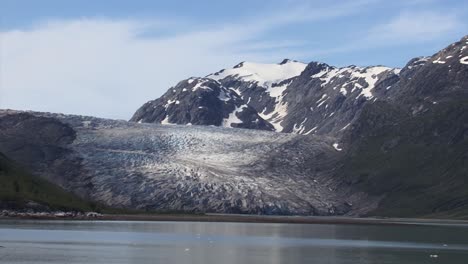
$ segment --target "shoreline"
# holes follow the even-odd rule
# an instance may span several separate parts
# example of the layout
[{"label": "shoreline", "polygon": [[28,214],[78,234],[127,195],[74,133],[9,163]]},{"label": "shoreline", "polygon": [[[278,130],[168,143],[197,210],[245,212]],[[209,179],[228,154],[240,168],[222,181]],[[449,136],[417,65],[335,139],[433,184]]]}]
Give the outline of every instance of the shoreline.
[{"label": "shoreline", "polygon": [[280,216],[258,215],[222,214],[205,214],[201,215],[179,214],[109,214],[88,215],[74,216],[36,215],[6,216],[0,216],[0,220],[55,220],[78,221],[130,221],[175,222],[208,222],[231,223],[239,223],[294,224],[338,224],[361,225],[468,225],[468,220],[436,219],[412,218],[377,218],[373,217],[365,218],[359,218],[339,216],[332,217],[326,216]]}]

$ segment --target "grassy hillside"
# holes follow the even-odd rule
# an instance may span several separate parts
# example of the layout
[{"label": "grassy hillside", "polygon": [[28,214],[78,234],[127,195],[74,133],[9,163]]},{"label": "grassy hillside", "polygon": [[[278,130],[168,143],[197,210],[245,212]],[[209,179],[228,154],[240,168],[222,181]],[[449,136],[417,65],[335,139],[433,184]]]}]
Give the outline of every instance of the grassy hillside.
[{"label": "grassy hillside", "polygon": [[92,205],[69,193],[61,188],[38,177],[34,177],[27,172],[17,166],[16,164],[0,153],[0,204],[13,208],[23,209],[28,201],[33,201],[40,204],[48,206],[50,209],[61,210],[69,210],[90,211],[94,209]]},{"label": "grassy hillside", "polygon": [[363,112],[362,120],[376,120],[375,117],[390,116],[394,113],[400,120],[395,123],[392,119],[382,122],[364,124],[359,130],[367,135],[355,139],[358,143],[357,148],[352,150],[341,171],[347,183],[355,185],[367,192],[376,195],[386,195],[372,215],[399,217],[433,217],[468,218],[468,100],[461,101],[452,101],[435,105],[428,111],[415,117],[409,117],[402,119],[398,110],[381,107],[373,107]]}]

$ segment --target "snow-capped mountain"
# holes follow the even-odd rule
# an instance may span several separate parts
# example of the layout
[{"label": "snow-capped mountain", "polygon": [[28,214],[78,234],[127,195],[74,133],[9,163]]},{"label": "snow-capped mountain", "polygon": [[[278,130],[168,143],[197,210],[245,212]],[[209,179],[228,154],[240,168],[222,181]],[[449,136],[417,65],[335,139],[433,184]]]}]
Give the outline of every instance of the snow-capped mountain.
[{"label": "snow-capped mountain", "polygon": [[[82,197],[111,206],[155,210],[172,210],[227,213],[384,216],[468,217],[467,182],[468,135],[468,35],[431,56],[412,59],[401,70],[378,66],[364,68],[355,66],[338,68],[322,63],[313,62],[306,65],[288,59],[279,64],[257,64],[244,62],[233,68],[200,78],[192,78],[182,81],[159,98],[144,105],[129,122],[68,115],[0,110],[0,152],[36,174]],[[236,127],[278,131],[290,133],[241,129]]]},{"label": "snow-capped mountain", "polygon": [[131,121],[140,122],[213,125],[217,126],[250,128],[306,134],[338,132],[346,127],[352,120],[365,101],[374,100],[385,93],[384,86],[388,87],[398,80],[397,76],[400,70],[380,66],[363,68],[355,66],[339,68],[322,63],[313,62],[308,64],[285,59],[280,64],[266,64],[243,62],[230,69],[225,69],[202,78],[192,78],[182,81],[158,99],[148,102],[136,112]]},{"label": "snow-capped mountain", "polygon": [[[380,66],[360,67],[356,66],[336,67],[321,62],[312,62],[308,64],[286,59],[277,64],[266,64],[247,62],[242,62],[230,69],[224,69],[203,78],[192,78],[181,82],[166,93],[161,98],[147,103],[136,112],[130,121],[158,123],[194,124],[249,128],[301,134],[323,134],[338,135],[343,133],[358,116],[364,105],[379,100],[392,100],[397,103],[408,100],[416,95],[422,96],[419,90],[428,92],[429,87],[435,87],[432,92],[439,90],[447,91],[446,86],[451,84],[453,79],[460,78],[460,71],[466,70],[467,58],[466,37],[431,56],[412,59],[403,69]],[[425,101],[430,101],[432,97],[428,93]],[[197,89],[210,86],[210,89]]]},{"label": "snow-capped mountain", "polygon": [[399,70],[383,67],[374,67],[362,68],[354,66],[338,68],[322,63],[312,62],[307,65],[302,72],[298,75],[267,86],[255,81],[246,80],[236,75],[231,75],[217,80],[227,87],[235,87],[236,92],[267,121],[272,124],[277,132],[289,132],[303,134],[322,134],[339,131],[349,124],[361,107],[364,102],[375,99],[381,86],[388,85],[394,81]]},{"label": "snow-capped mountain", "polygon": [[148,102],[137,111],[133,117],[132,121],[143,123],[159,123],[167,125],[174,124],[199,125],[210,125],[228,127],[234,127],[267,130],[273,130],[272,125],[265,121],[252,107],[245,103],[239,95],[224,86],[218,81],[208,78],[191,78],[181,82],[167,91],[163,96],[153,101]]},{"label": "snow-capped mountain", "polygon": [[280,64],[266,64],[247,62],[242,62],[238,64],[231,69],[224,69],[213,74],[208,75],[207,77],[218,81],[228,77],[234,77],[245,82],[251,82],[267,89],[269,93],[275,93],[275,91],[271,91],[272,87],[283,81],[300,75],[308,65],[306,64],[288,59],[284,59]]}]

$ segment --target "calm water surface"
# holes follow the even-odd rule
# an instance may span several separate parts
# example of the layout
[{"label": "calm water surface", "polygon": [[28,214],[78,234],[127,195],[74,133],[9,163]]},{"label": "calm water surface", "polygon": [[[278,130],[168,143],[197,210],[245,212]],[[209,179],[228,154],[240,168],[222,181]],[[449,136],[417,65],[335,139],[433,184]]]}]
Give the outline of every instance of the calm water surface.
[{"label": "calm water surface", "polygon": [[0,225],[0,263],[174,263],[224,264],[237,263],[315,263],[378,263],[413,264],[421,263],[468,264],[468,226],[460,225],[391,226],[375,225],[312,225],[288,224],[170,222],[137,222],[125,221],[119,222],[1,220]]}]

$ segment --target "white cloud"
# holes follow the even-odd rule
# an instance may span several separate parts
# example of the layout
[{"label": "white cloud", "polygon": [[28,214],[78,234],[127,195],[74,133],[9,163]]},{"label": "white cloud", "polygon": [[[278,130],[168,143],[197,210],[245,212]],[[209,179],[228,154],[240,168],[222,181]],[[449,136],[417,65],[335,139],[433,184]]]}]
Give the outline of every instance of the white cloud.
[{"label": "white cloud", "polygon": [[407,11],[401,13],[387,22],[379,25],[371,29],[367,38],[369,40],[373,42],[381,42],[390,41],[394,43],[422,41],[430,40],[442,37],[447,34],[459,30],[462,24],[456,13],[446,13],[430,11]]},{"label": "white cloud", "polygon": [[[233,65],[240,61],[243,54],[237,54],[233,43],[247,39],[247,34],[233,30],[218,30],[203,32],[194,32],[164,37],[137,37],[142,29],[152,30],[146,24],[133,21],[122,21],[83,19],[82,20],[54,22],[26,31],[15,30],[1,33],[0,108],[8,108],[73,113],[102,116],[114,118],[128,118],[143,103],[160,95],[177,81],[195,75],[204,75],[227,65]],[[262,59],[261,55],[249,59],[257,60]]]},{"label": "white cloud", "polygon": [[[405,11],[382,22],[369,28],[364,28],[355,32],[355,36],[351,41],[344,42],[340,45],[313,51],[308,56],[330,56],[334,54],[340,54],[353,52],[360,53],[364,56],[368,49],[391,47],[404,47],[406,45],[411,45],[423,43],[430,43],[434,41],[444,40],[448,38],[455,41],[465,34],[467,24],[462,20],[457,12],[425,11],[418,10],[416,11]],[[413,56],[420,56],[426,54],[416,54]],[[420,0],[424,2],[430,0]]]},{"label": "white cloud", "polygon": [[359,4],[347,5],[340,4],[338,8],[297,8],[269,14],[252,19],[245,19],[240,23],[222,24],[213,28],[199,30],[167,21],[92,19],[61,20],[39,24],[26,30],[11,30],[0,32],[0,108],[25,109],[40,111],[60,112],[128,119],[135,110],[145,102],[159,96],[178,81],[191,76],[202,76],[245,60],[278,62],[285,57],[294,58],[298,54],[293,44],[285,38],[276,44],[260,40],[259,36],[280,26],[287,24],[329,19],[357,12],[368,1],[359,1]]}]

